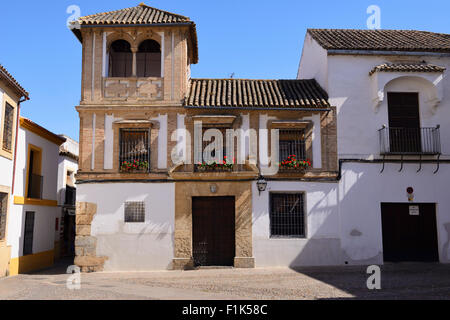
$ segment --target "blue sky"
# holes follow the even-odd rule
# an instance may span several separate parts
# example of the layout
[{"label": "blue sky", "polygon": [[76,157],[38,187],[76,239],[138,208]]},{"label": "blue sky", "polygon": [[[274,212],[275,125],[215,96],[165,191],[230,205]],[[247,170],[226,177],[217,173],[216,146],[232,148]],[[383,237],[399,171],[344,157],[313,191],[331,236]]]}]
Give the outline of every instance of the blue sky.
[{"label": "blue sky", "polygon": [[[192,67],[192,77],[229,77],[233,72],[236,78],[295,78],[306,28],[366,28],[367,6],[374,4],[381,8],[381,28],[386,29],[414,29],[450,33],[450,24],[448,18],[450,2],[445,0],[409,0],[383,1],[349,0],[345,1],[325,0],[320,1],[302,0],[280,0],[276,1],[258,0],[208,0],[155,0],[144,2],[148,5],[187,16],[197,23],[200,62]],[[55,133],[64,133],[78,140],[79,120],[74,107],[79,103],[81,78],[81,45],[65,25],[68,15],[65,10],[71,5],[78,5],[83,15],[120,9],[137,5],[142,1],[118,0],[67,0],[50,1],[21,0],[17,1],[3,1],[0,22],[2,33],[2,46],[0,52],[0,61],[30,93],[31,101],[22,104],[22,114]]]}]

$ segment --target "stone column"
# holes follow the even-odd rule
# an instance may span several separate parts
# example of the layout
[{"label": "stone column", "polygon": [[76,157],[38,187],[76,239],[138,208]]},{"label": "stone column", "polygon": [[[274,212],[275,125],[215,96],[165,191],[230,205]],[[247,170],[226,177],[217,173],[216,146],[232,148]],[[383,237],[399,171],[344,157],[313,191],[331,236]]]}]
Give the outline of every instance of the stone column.
[{"label": "stone column", "polygon": [[132,47],[134,48],[131,48],[132,54],[132,76],[135,77],[137,76],[137,51],[138,51],[136,47]]}]

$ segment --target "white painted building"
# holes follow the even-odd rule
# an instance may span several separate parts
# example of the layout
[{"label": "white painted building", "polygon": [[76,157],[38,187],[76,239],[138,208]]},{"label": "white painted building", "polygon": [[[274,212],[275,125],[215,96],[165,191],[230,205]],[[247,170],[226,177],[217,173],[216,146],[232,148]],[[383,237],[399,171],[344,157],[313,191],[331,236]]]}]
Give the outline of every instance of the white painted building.
[{"label": "white painted building", "polygon": [[58,207],[60,207],[60,214],[58,218],[59,232],[59,238],[55,250],[55,257],[70,257],[74,255],[75,227],[76,178],[75,177],[78,169],[79,149],[78,142],[65,135],[61,135],[59,136],[67,140],[59,147],[57,192],[58,192]]},{"label": "white painted building", "polygon": [[7,243],[8,231],[8,224],[10,217],[13,188],[13,177],[15,169],[16,140],[16,136],[18,125],[18,118],[21,103],[29,99],[29,95],[6,69],[0,64],[0,278],[9,274],[9,265],[11,253],[11,246]]},{"label": "white painted building", "polygon": [[[337,107],[338,158],[341,166],[339,183],[316,186],[317,191],[307,191],[313,186],[297,184],[296,189],[305,190],[307,195],[308,229],[308,240],[304,240],[305,249],[299,251],[295,264],[304,264],[303,257],[310,257],[309,248],[322,252],[314,243],[325,244],[324,257],[330,258],[316,262],[330,264],[381,264],[386,261],[420,260],[450,262],[450,201],[448,194],[450,175],[450,81],[447,74],[450,67],[450,43],[442,35],[419,31],[357,30],[313,30],[307,32],[298,73],[298,79],[315,78],[328,93],[330,104]],[[293,254],[286,260],[292,260]]]},{"label": "white painted building", "polygon": [[28,119],[21,117],[17,142],[16,173],[14,177],[14,192],[10,218],[8,222],[8,244],[11,248],[11,259],[8,274],[13,275],[47,267],[53,265],[55,254],[55,246],[59,240],[59,231],[57,219],[60,215],[60,211],[58,207],[57,190],[58,168],[59,147],[65,140]]}]

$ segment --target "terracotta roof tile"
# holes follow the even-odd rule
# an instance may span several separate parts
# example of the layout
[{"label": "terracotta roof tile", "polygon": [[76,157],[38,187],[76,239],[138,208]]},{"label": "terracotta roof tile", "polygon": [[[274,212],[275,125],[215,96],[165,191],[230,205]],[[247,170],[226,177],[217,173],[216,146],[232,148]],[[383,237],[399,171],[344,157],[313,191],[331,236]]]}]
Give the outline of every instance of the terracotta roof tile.
[{"label": "terracotta roof tile", "polygon": [[[190,32],[190,36],[192,43],[192,63],[198,63],[198,43],[196,27],[195,23],[188,17],[151,7],[142,3],[137,6],[109,12],[99,13],[82,17],[71,23],[75,25],[77,22],[82,26],[88,27],[89,26],[116,25],[162,25],[185,24],[189,26]],[[76,28],[72,30],[81,42],[81,33]]]},{"label": "terracotta roof tile", "polygon": [[18,91],[19,93],[20,94],[28,100],[29,98],[29,94],[18,82],[7,70],[8,69],[4,68],[0,63],[0,77],[4,79],[6,81]]},{"label": "terracotta roof tile", "polygon": [[139,6],[133,7],[107,12],[90,15],[78,18],[78,22],[82,25],[93,25],[128,24],[166,24],[183,23],[191,23],[189,17],[184,16],[165,11],[145,5],[142,2]]},{"label": "terracotta roof tile", "polygon": [[431,64],[389,64],[385,64],[379,65],[373,68],[369,73],[370,76],[376,72],[444,72],[447,68]]},{"label": "terracotta roof tile", "polygon": [[186,106],[193,107],[234,107],[257,108],[261,107],[284,108],[326,108],[330,107],[327,94],[315,80],[259,80],[237,79],[190,79],[190,87],[186,101]]},{"label": "terracotta roof tile", "polygon": [[426,31],[408,30],[366,30],[344,29],[308,29],[308,33],[324,48],[328,50],[362,50],[385,51],[408,51],[431,52],[450,52],[450,34],[435,33]]}]

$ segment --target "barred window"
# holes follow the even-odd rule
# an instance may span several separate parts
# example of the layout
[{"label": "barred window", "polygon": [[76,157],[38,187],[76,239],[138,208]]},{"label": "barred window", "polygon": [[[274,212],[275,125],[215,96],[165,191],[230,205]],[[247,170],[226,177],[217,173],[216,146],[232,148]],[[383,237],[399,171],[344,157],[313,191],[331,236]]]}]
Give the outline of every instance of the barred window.
[{"label": "barred window", "polygon": [[148,172],[150,167],[149,135],[150,131],[149,129],[120,129],[120,160],[119,166],[121,171],[130,172]]},{"label": "barred window", "polygon": [[270,228],[272,237],[305,237],[306,235],[305,227],[304,204],[304,196],[302,193],[290,194],[286,194],[270,193]]},{"label": "barred window", "polygon": [[125,202],[125,222],[128,223],[141,223],[145,222],[145,206],[144,202]]},{"label": "barred window", "polygon": [[3,149],[6,151],[11,152],[12,150],[12,138],[13,134],[14,112],[14,108],[8,103],[6,103],[5,108],[5,114],[3,128]]},{"label": "barred window", "polygon": [[7,216],[8,198],[8,194],[6,193],[0,193],[0,240],[4,240],[6,235],[6,222]]},{"label": "barred window", "polygon": [[304,130],[298,129],[292,129],[288,130],[279,130],[279,150],[280,162],[284,161],[291,155],[295,155],[298,160],[306,160],[305,141],[305,135]]}]

